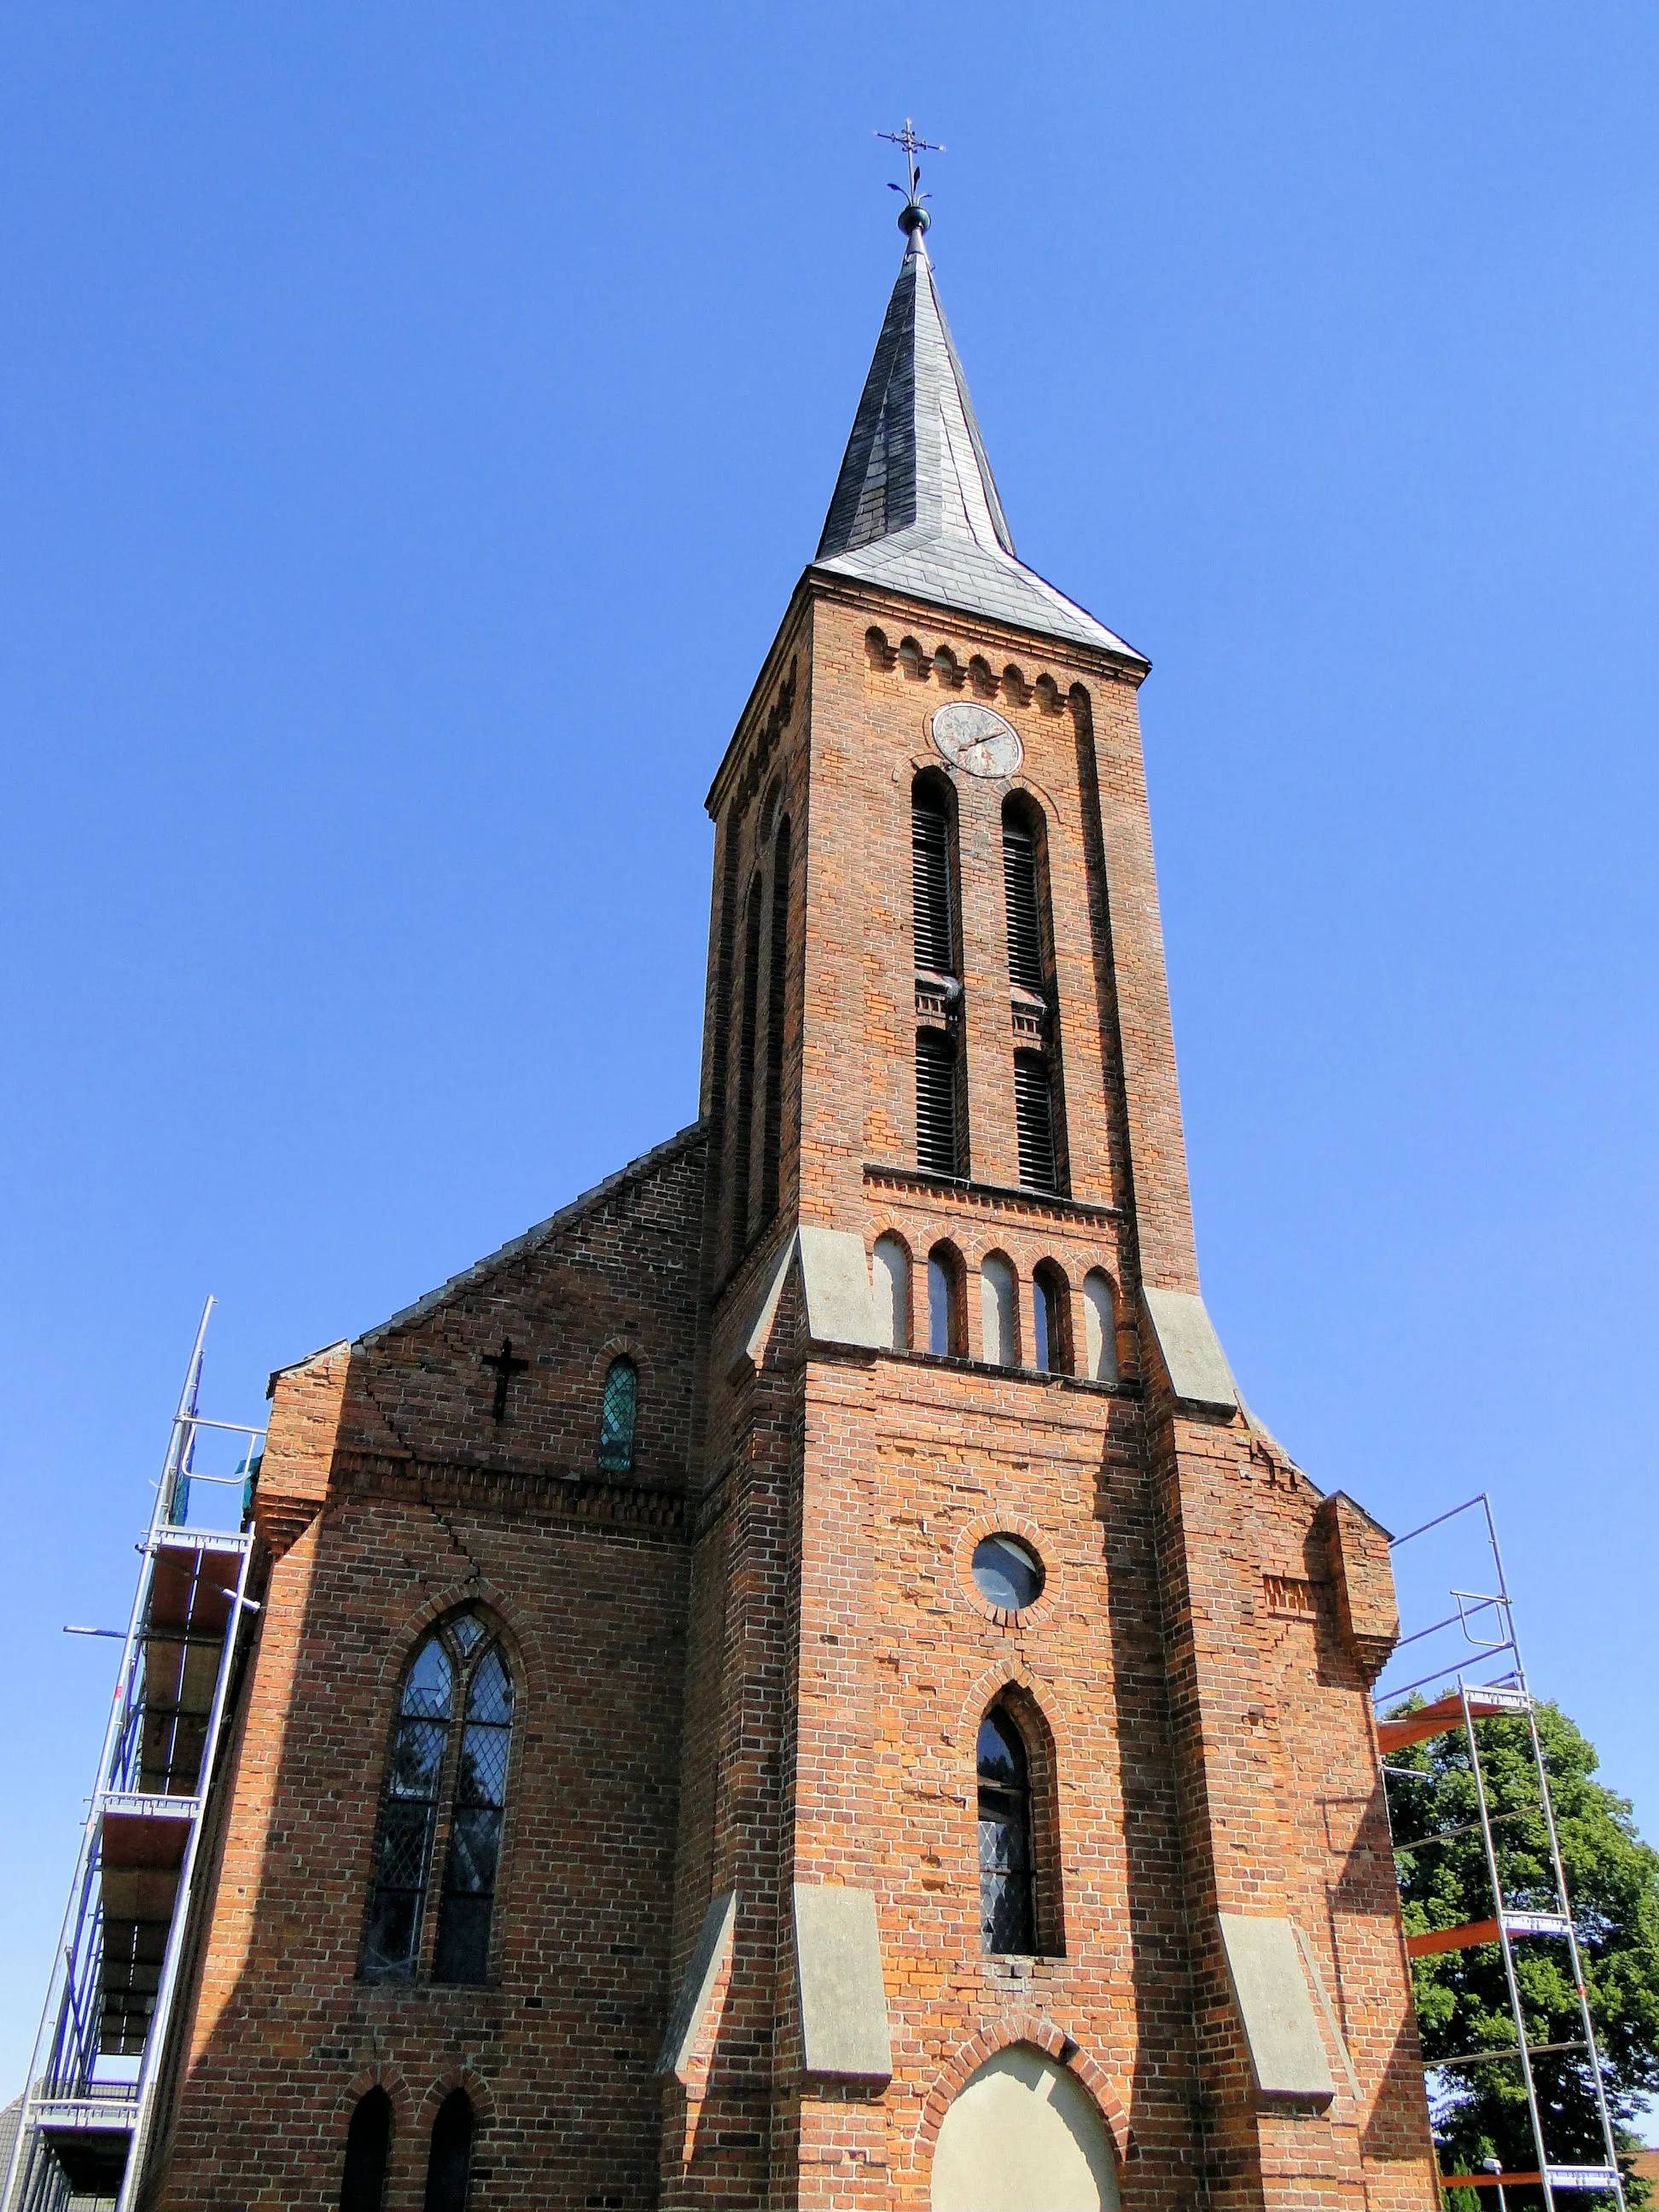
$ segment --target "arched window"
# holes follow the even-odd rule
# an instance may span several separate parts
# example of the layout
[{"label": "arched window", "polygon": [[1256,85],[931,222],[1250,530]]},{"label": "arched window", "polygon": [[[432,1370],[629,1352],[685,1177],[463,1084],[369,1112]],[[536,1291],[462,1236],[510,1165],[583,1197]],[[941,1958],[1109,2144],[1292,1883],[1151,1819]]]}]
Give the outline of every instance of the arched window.
[{"label": "arched window", "polygon": [[603,1401],[598,1459],[600,1470],[606,1472],[627,1473],[632,1470],[638,1395],[637,1370],[632,1360],[623,1356],[612,1362],[606,1376]]},{"label": "arched window", "polygon": [[1007,1708],[994,1705],[981,1720],[977,1740],[978,1823],[982,1945],[993,1954],[1031,1954],[1036,1949],[1029,1762],[1025,1743]]},{"label": "arched window", "polygon": [[1115,1301],[1110,1279],[1099,1269],[1090,1271],[1084,1282],[1085,1357],[1085,1373],[1089,1379],[1115,1383],[1120,1379],[1117,1357]]},{"label": "arched window", "polygon": [[1034,1310],[1036,1340],[1035,1349],[1036,1367],[1046,1373],[1070,1373],[1072,1370],[1070,1302],[1066,1279],[1054,1262],[1044,1261],[1034,1270]]},{"label": "arched window", "polygon": [[788,909],[791,848],[790,823],[787,815],[778,827],[773,866],[768,981],[767,1058],[761,1210],[763,1222],[771,1220],[780,1202]]},{"label": "arched window", "polygon": [[433,2124],[422,2212],[465,2212],[470,2183],[474,2116],[471,2100],[463,2088],[453,2091],[441,2106]]},{"label": "arched window", "polygon": [[902,1240],[890,1231],[877,1238],[873,1254],[872,1284],[882,1341],[897,1352],[909,1349],[911,1339],[911,1297],[909,1255]]},{"label": "arched window", "polygon": [[1002,824],[1007,948],[1016,1052],[1014,1071],[1019,1180],[1023,1187],[1055,1192],[1061,1190],[1064,1150],[1060,1111],[1058,996],[1048,881],[1046,820],[1040,807],[1024,793],[1014,793],[1003,803]]},{"label": "arched window", "polygon": [[1018,1291],[1016,1277],[1011,1263],[1000,1254],[988,1255],[981,1263],[981,1356],[987,1363],[1006,1367],[1018,1364]]},{"label": "arched window", "polygon": [[960,1356],[965,1347],[961,1293],[962,1262],[953,1246],[942,1243],[930,1252],[928,1265],[928,1352],[938,1356]]},{"label": "arched window", "polygon": [[947,779],[930,769],[915,779],[912,796],[913,922],[917,1022],[915,1056],[917,1164],[924,1172],[954,1178],[966,1171],[965,1091],[961,1068],[961,990],[958,935],[959,904],[954,827],[954,796]]},{"label": "arched window", "polygon": [[744,963],[738,1049],[736,1121],[732,1234],[732,1249],[734,1255],[744,1251],[748,1243],[756,1053],[757,1031],[763,891],[759,873],[751,881],[745,911]]},{"label": "arched window", "polygon": [[370,1979],[412,1976],[417,1966],[427,1883],[450,1723],[453,1674],[450,1650],[435,1631],[421,1644],[404,1682],[383,1803],[376,1886],[365,1954],[365,1973]]},{"label": "arched window", "polygon": [[363,1976],[370,1980],[414,1979],[422,1972],[427,1900],[440,1814],[447,1809],[447,1850],[430,1972],[437,1982],[479,1983],[487,1978],[489,1939],[504,1814],[514,1687],[506,1653],[482,1618],[469,1610],[444,1621],[421,1641],[404,1680],[384,1792],[374,1888],[364,1951]]},{"label": "arched window", "polygon": [[339,2212],[382,2212],[392,2124],[392,2106],[386,2089],[377,2086],[368,2091],[355,2107],[349,2126]]}]

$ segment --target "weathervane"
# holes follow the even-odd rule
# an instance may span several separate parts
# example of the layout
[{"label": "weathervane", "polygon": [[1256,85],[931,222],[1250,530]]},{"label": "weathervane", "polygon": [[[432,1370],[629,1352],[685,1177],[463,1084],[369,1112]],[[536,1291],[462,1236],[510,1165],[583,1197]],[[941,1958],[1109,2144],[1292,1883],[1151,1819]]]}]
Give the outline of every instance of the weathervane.
[{"label": "weathervane", "polygon": [[[908,182],[907,203],[898,219],[900,228],[907,233],[919,228],[925,231],[931,222],[921,202],[932,195],[921,195],[918,191],[921,172],[915,155],[921,150],[944,152],[946,148],[917,137],[911,119],[907,118],[901,133],[876,131],[872,134],[903,149],[906,157]],[[906,188],[891,183],[889,188],[900,192]]]}]

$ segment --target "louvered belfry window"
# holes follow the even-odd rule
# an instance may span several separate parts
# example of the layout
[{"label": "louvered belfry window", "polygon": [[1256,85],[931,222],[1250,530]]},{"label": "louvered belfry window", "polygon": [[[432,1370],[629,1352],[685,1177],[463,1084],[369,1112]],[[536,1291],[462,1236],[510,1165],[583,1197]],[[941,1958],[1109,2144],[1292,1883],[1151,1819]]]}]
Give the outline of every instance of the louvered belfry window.
[{"label": "louvered belfry window", "polygon": [[949,1177],[957,1176],[956,1048],[952,1038],[945,1030],[926,1028],[918,1030],[916,1045],[917,1163],[922,1172]]},{"label": "louvered belfry window", "polygon": [[1017,988],[1038,994],[1044,994],[1045,981],[1040,919],[1037,860],[1035,840],[1030,830],[1004,817],[1003,844],[1009,963],[1012,981]]},{"label": "louvered belfry window", "polygon": [[1015,1097],[1020,1183],[1024,1188],[1052,1192],[1058,1188],[1050,1083],[1043,1056],[1036,1052],[1021,1052],[1015,1054]]},{"label": "louvered belfry window", "polygon": [[913,804],[913,870],[915,965],[917,969],[945,977],[956,974],[955,939],[950,864],[950,823],[943,805],[930,795],[918,794]]},{"label": "louvered belfry window", "polygon": [[938,776],[927,772],[912,790],[912,833],[914,944],[918,1019],[915,1054],[917,1166],[925,1173],[955,1178],[965,1172],[964,1102],[960,1060],[961,988],[957,978],[956,890],[949,789]]}]

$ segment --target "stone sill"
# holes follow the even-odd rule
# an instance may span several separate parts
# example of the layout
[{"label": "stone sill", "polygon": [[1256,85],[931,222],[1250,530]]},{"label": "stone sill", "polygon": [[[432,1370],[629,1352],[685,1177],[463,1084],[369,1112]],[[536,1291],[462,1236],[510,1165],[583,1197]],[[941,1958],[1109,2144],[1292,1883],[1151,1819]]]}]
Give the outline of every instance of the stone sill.
[{"label": "stone sill", "polygon": [[1059,1221],[1097,1226],[1125,1218],[1121,1209],[1073,1200],[1060,1194],[956,1178],[943,1177],[886,1163],[866,1161],[862,1167],[865,1183],[945,1200],[979,1209],[1011,1210]]},{"label": "stone sill", "polygon": [[1007,1366],[956,1355],[939,1355],[913,1350],[895,1351],[878,1347],[871,1352],[860,1351],[852,1355],[999,1381],[1021,1382],[1061,1389],[1110,1398],[1140,1399],[1144,1388],[1138,1378],[1121,1378],[1114,1383],[1053,1371],[1020,1366]]}]

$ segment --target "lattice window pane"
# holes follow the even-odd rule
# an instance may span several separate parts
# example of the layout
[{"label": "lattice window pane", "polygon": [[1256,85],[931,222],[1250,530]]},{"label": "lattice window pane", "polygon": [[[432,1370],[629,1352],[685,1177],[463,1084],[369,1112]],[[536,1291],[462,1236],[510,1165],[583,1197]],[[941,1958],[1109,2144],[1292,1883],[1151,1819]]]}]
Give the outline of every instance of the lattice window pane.
[{"label": "lattice window pane", "polygon": [[493,1895],[498,1861],[501,1831],[501,1813],[492,1808],[457,1810],[452,1832],[447,1889],[450,1894]]},{"label": "lattice window pane", "polygon": [[488,1654],[473,1675],[467,1704],[468,1720],[505,1726],[512,1718],[514,1697],[512,1680],[503,1655],[498,1647]]},{"label": "lattice window pane", "polygon": [[404,1715],[421,1715],[447,1722],[451,1693],[451,1671],[449,1660],[440,1641],[434,1635],[422,1645],[407,1678],[401,1708]]},{"label": "lattice window pane", "polygon": [[1035,1950],[1030,1876],[1027,1872],[1000,1872],[982,1868],[981,1879],[982,1938],[985,1948],[996,1954],[1030,1954]]},{"label": "lattice window pane", "polygon": [[436,1794],[447,1729],[445,1723],[434,1720],[404,1720],[399,1725],[394,1746],[388,1787],[392,1796],[398,1799],[429,1799]]},{"label": "lattice window pane", "polygon": [[620,1358],[612,1364],[606,1379],[602,1415],[599,1462],[602,1470],[626,1472],[632,1468],[637,1401],[637,1373],[631,1361]]},{"label": "lattice window pane", "polygon": [[498,1807],[504,1803],[510,1735],[505,1727],[470,1725],[464,1734],[455,1799],[459,1806]]},{"label": "lattice window pane", "polygon": [[488,1978],[489,1938],[493,1901],[490,1897],[450,1894],[443,1900],[432,1972],[436,1982],[454,1984],[483,1984]]}]

